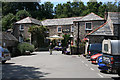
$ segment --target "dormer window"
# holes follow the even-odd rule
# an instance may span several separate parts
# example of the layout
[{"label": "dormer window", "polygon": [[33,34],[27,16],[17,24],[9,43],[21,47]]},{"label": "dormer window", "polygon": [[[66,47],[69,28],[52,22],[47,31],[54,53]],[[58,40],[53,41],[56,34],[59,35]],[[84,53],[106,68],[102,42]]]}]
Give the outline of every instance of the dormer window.
[{"label": "dormer window", "polygon": [[92,30],[92,22],[86,22],[85,25],[85,30]]},{"label": "dormer window", "polygon": [[19,28],[20,31],[23,31],[24,30],[24,26],[22,25],[20,25]]}]

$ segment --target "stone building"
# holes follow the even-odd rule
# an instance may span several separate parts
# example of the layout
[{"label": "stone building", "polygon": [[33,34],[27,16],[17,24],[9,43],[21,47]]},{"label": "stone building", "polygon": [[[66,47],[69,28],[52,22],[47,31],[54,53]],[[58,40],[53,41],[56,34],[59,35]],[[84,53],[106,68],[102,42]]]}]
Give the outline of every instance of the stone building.
[{"label": "stone building", "polygon": [[49,36],[58,35],[58,36],[62,36],[64,34],[71,34],[69,35],[73,34],[74,30],[73,21],[75,20],[79,20],[83,17],[72,17],[70,18],[66,18],[52,19],[47,19],[43,21],[42,20],[42,25],[46,26],[48,28],[49,32]]},{"label": "stone building", "polygon": [[22,42],[28,39],[31,41],[31,35],[28,31],[29,27],[31,27],[33,25],[42,25],[40,21],[30,17],[26,17],[28,18],[25,18],[21,20],[16,22],[14,27],[13,32],[14,36],[20,41],[18,42]]},{"label": "stone building", "polygon": [[79,27],[79,36],[80,40],[83,40],[88,33],[89,33],[100,26],[105,23],[105,22],[104,18],[102,18],[99,16],[93,13],[91,13],[83,17],[79,20],[75,20],[74,23],[75,29],[74,30],[74,34],[73,32],[74,36],[73,34],[74,38],[74,44],[75,46],[75,41],[77,41],[78,35],[78,25]]},{"label": "stone building", "polygon": [[108,12],[106,18],[104,19],[107,19],[105,23],[92,31],[85,36],[88,38],[89,38],[89,43],[100,43],[105,39],[109,39],[120,40],[120,12]]}]

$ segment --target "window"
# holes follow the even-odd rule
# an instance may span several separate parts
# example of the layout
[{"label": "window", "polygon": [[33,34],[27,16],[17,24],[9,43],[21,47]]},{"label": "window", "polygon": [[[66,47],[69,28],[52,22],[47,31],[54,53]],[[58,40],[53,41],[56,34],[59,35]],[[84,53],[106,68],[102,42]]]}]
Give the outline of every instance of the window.
[{"label": "window", "polygon": [[22,25],[19,26],[20,30],[24,31],[22,30],[24,30],[24,26]]},{"label": "window", "polygon": [[108,53],[108,44],[104,44],[104,51],[107,51]]},{"label": "window", "polygon": [[60,25],[57,29],[58,33],[61,33],[62,31],[62,29]]},{"label": "window", "polygon": [[74,26],[71,26],[71,32],[74,32]]},{"label": "window", "polygon": [[86,24],[85,22],[85,30],[92,30],[92,23],[91,22],[87,22]]},{"label": "window", "polygon": [[19,36],[19,42],[23,42],[23,37]]}]

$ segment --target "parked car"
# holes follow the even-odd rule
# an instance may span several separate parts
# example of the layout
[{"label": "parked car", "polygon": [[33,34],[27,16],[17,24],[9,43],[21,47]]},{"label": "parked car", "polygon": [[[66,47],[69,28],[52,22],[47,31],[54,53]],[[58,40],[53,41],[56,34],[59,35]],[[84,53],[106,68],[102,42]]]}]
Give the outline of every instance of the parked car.
[{"label": "parked car", "polygon": [[9,50],[5,48],[3,48],[2,56],[1,61],[3,64],[8,60],[12,59],[11,58],[11,56]]},{"label": "parked car", "polygon": [[115,72],[117,71],[119,76],[120,76],[120,40],[103,40],[102,47],[102,51],[105,55],[102,56],[103,61],[101,62],[104,63],[108,68],[108,72],[107,70],[108,73]]},{"label": "parked car", "polygon": [[107,68],[106,64],[103,63],[102,56],[99,56],[97,60],[98,64],[98,69],[103,72],[109,71],[108,70],[108,66]]},{"label": "parked car", "polygon": [[88,47],[88,51],[87,49],[88,53],[88,55],[87,53],[86,58],[90,58],[91,56],[102,52],[102,44],[100,43],[97,43],[93,44],[89,44]]},{"label": "parked car", "polygon": [[97,59],[99,58],[97,57],[104,55],[101,53],[97,53],[99,54],[92,55],[90,59],[92,63],[96,64],[97,63],[98,63]]}]

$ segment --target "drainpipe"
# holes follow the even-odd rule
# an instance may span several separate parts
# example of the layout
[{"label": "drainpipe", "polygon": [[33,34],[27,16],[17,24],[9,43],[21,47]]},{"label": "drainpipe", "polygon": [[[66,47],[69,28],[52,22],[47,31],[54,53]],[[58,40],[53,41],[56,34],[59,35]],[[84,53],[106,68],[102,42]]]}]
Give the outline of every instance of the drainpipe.
[{"label": "drainpipe", "polygon": [[78,32],[77,43],[77,55],[79,52],[79,40],[80,42],[79,35],[79,21],[78,24]]}]

